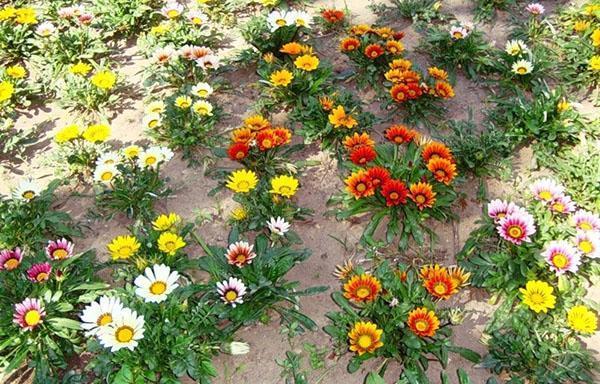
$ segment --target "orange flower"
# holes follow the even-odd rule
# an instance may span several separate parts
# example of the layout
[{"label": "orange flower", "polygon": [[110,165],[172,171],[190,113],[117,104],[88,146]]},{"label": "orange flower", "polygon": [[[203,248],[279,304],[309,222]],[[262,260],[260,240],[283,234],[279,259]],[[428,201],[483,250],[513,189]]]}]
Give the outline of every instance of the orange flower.
[{"label": "orange flower", "polygon": [[258,132],[256,136],[256,141],[258,146],[261,151],[265,151],[271,149],[276,146],[277,139],[274,134],[272,129],[266,129]]},{"label": "orange flower", "polygon": [[410,185],[410,189],[409,198],[414,201],[418,208],[422,210],[426,207],[431,208],[436,201],[435,197],[436,193],[434,192],[432,187],[429,183],[419,182],[419,183]]},{"label": "orange flower", "polygon": [[399,180],[391,179],[382,184],[381,193],[386,199],[386,206],[395,206],[406,203],[406,199],[408,195],[408,190],[403,182]]},{"label": "orange flower", "polygon": [[434,276],[435,273],[437,273],[442,270],[447,272],[446,268],[441,266],[438,264],[430,264],[422,267],[419,272],[419,277],[424,280],[427,280]]},{"label": "orange flower", "polygon": [[393,125],[385,131],[385,137],[390,141],[396,144],[408,143],[412,141],[419,135],[415,130],[410,129],[404,125]]},{"label": "orange flower", "polygon": [[377,349],[384,345],[381,341],[383,330],[377,328],[376,324],[369,322],[356,322],[348,335],[350,344],[349,349],[354,352],[358,352],[359,357],[366,353],[372,353]]},{"label": "orange flower", "polygon": [[393,38],[394,32],[395,34],[394,30],[388,27],[380,27],[382,28],[373,29],[372,31],[382,38],[384,39],[388,39]]},{"label": "orange flower", "polygon": [[423,285],[430,294],[435,297],[446,300],[454,294],[458,292],[458,285],[456,281],[450,276],[447,270],[445,268],[432,272],[429,278],[424,281]]},{"label": "orange flower", "polygon": [[450,161],[442,158],[432,159],[428,162],[427,167],[433,174],[435,179],[440,182],[442,182],[447,185],[452,181],[457,174],[456,169],[456,165]]},{"label": "orange flower", "polygon": [[386,169],[380,166],[376,166],[371,168],[367,170],[368,177],[369,177],[374,188],[378,188],[391,178],[390,172]]},{"label": "orange flower", "polygon": [[302,53],[303,47],[302,45],[296,42],[292,42],[285,44],[280,48],[280,52],[283,53],[291,55],[297,55],[301,53]]},{"label": "orange flower", "polygon": [[437,81],[434,88],[436,96],[447,99],[448,98],[453,98],[455,95],[455,93],[452,86],[447,82],[443,81]]},{"label": "orange flower", "polygon": [[408,82],[410,83],[406,83],[406,84],[408,88],[408,98],[410,99],[414,99],[418,98],[423,94],[423,90],[421,88],[418,84],[413,82]]},{"label": "orange flower", "polygon": [[326,9],[322,11],[321,16],[328,22],[334,24],[339,22],[343,20],[345,15],[343,10],[333,9]]},{"label": "orange flower", "polygon": [[323,110],[328,111],[329,111],[333,108],[334,104],[334,100],[328,96],[321,96],[320,98],[319,96],[319,101]]},{"label": "orange flower", "polygon": [[250,129],[254,131],[258,131],[264,129],[270,128],[270,122],[260,115],[254,115],[245,119],[244,122],[245,127]]},{"label": "orange flower", "polygon": [[450,276],[459,288],[462,287],[466,286],[470,283],[468,281],[470,277],[471,273],[468,273],[464,271],[464,269],[458,266],[453,266],[449,267],[448,272]]},{"label": "orange flower", "polygon": [[436,79],[437,80],[441,80],[446,81],[448,78],[448,74],[445,70],[435,67],[429,67],[428,70],[429,75]]},{"label": "orange flower", "polygon": [[350,300],[357,302],[370,302],[376,299],[381,290],[381,284],[378,279],[373,276],[366,274],[353,276],[349,281],[344,284],[343,288],[345,297]]},{"label": "orange flower", "polygon": [[390,40],[386,42],[386,50],[393,55],[399,54],[400,53],[404,51],[404,46],[401,42],[393,40]]},{"label": "orange flower", "polygon": [[359,24],[361,25],[358,25],[351,27],[350,32],[351,34],[359,36],[363,35],[371,31],[371,27],[369,25],[363,24]]},{"label": "orange flower", "polygon": [[424,147],[422,151],[422,157],[425,163],[428,163],[430,160],[442,158],[453,162],[453,157],[450,149],[444,144],[440,142],[433,141],[428,143]]},{"label": "orange flower", "polygon": [[413,63],[409,60],[403,59],[394,59],[393,61],[389,63],[389,67],[392,69],[397,69],[403,71],[409,70],[411,68],[412,64]]},{"label": "orange flower", "polygon": [[232,133],[232,141],[238,143],[247,143],[253,139],[254,137],[254,133],[248,128],[237,128],[239,129],[235,129]]},{"label": "orange flower", "polygon": [[403,71],[399,69],[391,69],[385,73],[384,76],[387,80],[393,83],[398,83],[402,82],[403,76]]},{"label": "orange flower", "polygon": [[373,60],[384,54],[384,50],[380,45],[376,44],[369,44],[365,49],[364,53],[366,57]]},{"label": "orange flower", "polygon": [[394,40],[400,40],[404,38],[405,37],[405,33],[402,31],[397,31],[399,32],[394,32],[393,37]]},{"label": "orange flower", "polygon": [[340,44],[340,50],[343,52],[350,52],[355,50],[359,48],[360,46],[360,41],[355,38],[349,37],[344,39],[343,39]]},{"label": "orange flower", "polygon": [[367,172],[363,170],[359,170],[354,172],[344,180],[346,186],[346,190],[351,194],[357,199],[374,195],[375,189],[369,177]]},{"label": "orange flower", "polygon": [[409,89],[407,85],[403,84],[395,84],[390,90],[390,94],[392,98],[392,99],[399,103],[401,103],[407,100],[408,100],[408,93]]},{"label": "orange flower", "polygon": [[363,146],[374,147],[375,143],[370,137],[368,133],[355,133],[351,136],[345,136],[343,143],[346,149],[351,152],[358,148]]},{"label": "orange flower", "polygon": [[357,165],[362,166],[373,160],[377,157],[377,153],[372,147],[368,146],[362,146],[353,150],[350,154],[350,159],[353,163]]},{"label": "orange flower", "polygon": [[249,151],[249,147],[246,143],[240,142],[235,142],[230,145],[230,146],[228,150],[228,155],[231,160],[238,161],[243,159],[247,156]]},{"label": "orange flower", "polygon": [[351,115],[347,115],[343,106],[339,105],[331,111],[328,117],[330,123],[336,128],[343,126],[347,128],[351,128],[355,127],[358,123],[355,118]]},{"label": "orange flower", "polygon": [[275,140],[275,145],[278,146],[287,144],[291,142],[292,133],[289,129],[281,127],[273,128],[273,132]]},{"label": "orange flower", "polygon": [[421,337],[433,337],[439,328],[439,320],[435,314],[435,312],[431,311],[424,307],[420,307],[415,309],[409,313],[407,323],[412,332]]}]

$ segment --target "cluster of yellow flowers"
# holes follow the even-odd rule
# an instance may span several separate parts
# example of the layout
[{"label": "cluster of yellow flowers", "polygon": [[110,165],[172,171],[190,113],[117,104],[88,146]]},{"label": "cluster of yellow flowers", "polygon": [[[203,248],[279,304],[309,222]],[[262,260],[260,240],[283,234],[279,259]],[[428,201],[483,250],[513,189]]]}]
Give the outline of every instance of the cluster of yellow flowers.
[{"label": "cluster of yellow flowers", "polygon": [[18,24],[26,24],[24,25],[32,24],[36,24],[38,21],[36,12],[34,8],[28,7],[17,8],[10,6],[0,9],[0,22],[7,21],[13,21]]},{"label": "cluster of yellow flowers", "polygon": [[100,143],[105,141],[109,138],[111,131],[110,126],[103,124],[93,124],[84,129],[78,125],[72,124],[62,128],[55,134],[54,139],[57,144],[62,144],[81,138],[91,143]]}]

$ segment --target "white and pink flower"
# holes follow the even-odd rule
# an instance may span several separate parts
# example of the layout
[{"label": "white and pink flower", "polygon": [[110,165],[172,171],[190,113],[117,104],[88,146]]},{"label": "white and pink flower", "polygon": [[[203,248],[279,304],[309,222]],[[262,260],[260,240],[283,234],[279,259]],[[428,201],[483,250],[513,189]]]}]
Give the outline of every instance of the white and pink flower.
[{"label": "white and pink flower", "polygon": [[539,3],[531,3],[527,5],[525,9],[526,11],[533,15],[540,15],[544,13],[545,11],[545,9],[543,5]]},{"label": "white and pink flower", "polygon": [[470,33],[468,29],[462,26],[452,26],[450,29],[449,33],[453,40],[460,40],[466,38],[469,34]]},{"label": "white and pink flower", "polygon": [[49,263],[45,262],[46,263],[40,263],[32,265],[26,272],[27,278],[31,281],[35,283],[42,283],[47,281],[50,277],[52,271],[52,267]]},{"label": "white and pink flower", "polygon": [[222,301],[230,305],[235,308],[237,304],[243,304],[243,297],[246,293],[246,287],[243,282],[239,279],[232,277],[228,279],[217,283],[217,290],[220,296]]},{"label": "white and pink flower", "polygon": [[550,209],[555,212],[564,214],[568,214],[576,210],[576,204],[572,201],[571,197],[567,195],[563,195],[556,198],[550,203]]},{"label": "white and pink flower", "polygon": [[569,243],[561,240],[562,241],[554,241],[550,242],[542,253],[542,255],[550,266],[550,269],[556,273],[556,275],[561,275],[568,271],[573,273],[577,272],[581,259],[581,255],[575,247]]},{"label": "white and pink flower", "polygon": [[73,256],[74,250],[74,244],[66,239],[64,238],[54,241],[49,241],[45,249],[46,254],[50,260],[62,260],[67,259]]},{"label": "white and pink flower", "polygon": [[170,19],[174,19],[180,16],[182,13],[184,9],[183,5],[182,5],[175,1],[169,1],[161,10],[162,15]]},{"label": "white and pink flower", "polygon": [[33,298],[27,298],[20,303],[15,304],[15,311],[13,315],[13,322],[22,328],[29,331],[32,330],[42,323],[46,313],[41,301],[41,300]]},{"label": "white and pink flower", "polygon": [[508,202],[504,200],[496,199],[489,202],[487,208],[488,212],[488,216],[493,219],[497,222],[508,215],[514,213],[517,207],[513,202]]},{"label": "white and pink flower", "polygon": [[571,217],[577,230],[583,231],[587,231],[600,232],[600,217],[593,213],[583,210],[579,210]]},{"label": "white and pink flower", "polygon": [[23,257],[23,252],[18,247],[13,250],[8,250],[8,249],[0,251],[0,270],[5,270],[10,271],[15,269],[21,264]]},{"label": "white and pink flower", "polygon": [[600,234],[590,231],[585,232],[578,232],[574,240],[577,248],[582,254],[590,258],[600,258]]},{"label": "white and pink flower", "polygon": [[536,229],[533,217],[529,213],[522,209],[520,209],[500,220],[496,228],[500,236],[506,240],[516,245],[519,245],[524,242],[531,242],[530,236],[536,233]]},{"label": "white and pink flower", "polygon": [[229,264],[239,266],[237,267],[242,267],[247,264],[251,264],[253,259],[256,257],[256,253],[253,252],[253,245],[252,245],[245,241],[240,241],[230,244],[225,255]]},{"label": "white and pink flower", "polygon": [[564,195],[564,187],[553,180],[548,178],[544,178],[536,181],[531,187],[531,190],[534,195],[534,198],[545,203],[548,203]]}]

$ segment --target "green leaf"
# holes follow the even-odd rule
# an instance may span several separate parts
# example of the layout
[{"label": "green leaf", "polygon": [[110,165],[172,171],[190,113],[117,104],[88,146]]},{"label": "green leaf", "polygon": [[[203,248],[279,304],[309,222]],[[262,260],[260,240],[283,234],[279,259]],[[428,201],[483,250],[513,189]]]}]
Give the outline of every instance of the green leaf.
[{"label": "green leaf", "polygon": [[384,380],[381,376],[374,372],[370,372],[372,373],[369,373],[366,379],[365,384],[386,384]]},{"label": "green leaf", "polygon": [[81,329],[80,324],[78,321],[66,318],[55,317],[47,320],[49,324],[58,330],[66,329],[79,330]]},{"label": "green leaf", "polygon": [[458,374],[459,384],[472,384],[472,382],[469,377],[467,373],[461,368],[460,367],[457,371]]},{"label": "green leaf", "polygon": [[462,347],[454,346],[450,346],[449,349],[451,351],[457,353],[463,357],[464,358],[474,363],[479,363],[481,360],[481,355],[474,351],[470,349]]}]

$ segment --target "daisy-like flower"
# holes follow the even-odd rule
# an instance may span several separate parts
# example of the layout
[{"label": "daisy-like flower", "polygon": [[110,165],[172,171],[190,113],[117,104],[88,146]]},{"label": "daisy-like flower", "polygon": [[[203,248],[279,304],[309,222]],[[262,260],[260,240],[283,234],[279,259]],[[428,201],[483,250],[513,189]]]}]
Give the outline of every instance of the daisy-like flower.
[{"label": "daisy-like flower", "polygon": [[391,175],[388,170],[380,166],[376,166],[368,169],[367,171],[367,175],[371,182],[374,188],[378,188],[384,184],[391,179]]},{"label": "daisy-like flower", "polygon": [[111,241],[107,246],[108,249],[111,254],[113,260],[124,259],[128,259],[135,255],[141,246],[141,245],[135,237],[131,236],[118,236]]},{"label": "daisy-like flower", "polygon": [[575,239],[575,244],[578,250],[584,255],[591,258],[600,258],[600,234],[590,231],[585,232],[578,232]]},{"label": "daisy-like flower", "polygon": [[56,30],[56,27],[51,22],[47,21],[45,21],[37,26],[35,32],[38,35],[42,37],[48,37],[55,34]]},{"label": "daisy-like flower", "polygon": [[234,309],[237,304],[243,304],[243,297],[246,293],[246,287],[242,281],[234,277],[230,277],[229,279],[217,283],[217,290],[223,302],[231,305]]},{"label": "daisy-like flower", "polygon": [[160,47],[156,49],[152,56],[152,61],[160,65],[164,65],[169,63],[173,59],[177,57],[178,53],[172,46],[168,46],[164,47]]},{"label": "daisy-like flower", "polygon": [[381,342],[381,337],[383,333],[383,330],[377,328],[376,324],[369,322],[356,322],[348,334],[349,340],[349,349],[361,356],[366,353],[372,353],[377,349],[383,346],[383,342]]},{"label": "daisy-like flower", "polygon": [[41,283],[47,281],[50,277],[52,270],[51,264],[47,263],[40,263],[32,265],[26,272],[28,280],[35,283]]},{"label": "daisy-like flower", "polygon": [[120,171],[113,165],[106,165],[104,164],[99,166],[95,169],[93,177],[95,181],[100,182],[106,184],[111,184],[114,178],[120,174]]},{"label": "daisy-like flower", "polygon": [[532,63],[530,61],[523,59],[517,61],[513,64],[511,68],[512,72],[518,75],[525,75],[531,73],[534,67]]},{"label": "daisy-like flower", "polygon": [[535,181],[531,187],[531,191],[533,194],[535,199],[543,202],[548,203],[557,198],[563,195],[564,191],[564,187],[552,179],[546,178]]},{"label": "daisy-like flower", "polygon": [[597,327],[598,320],[596,314],[584,305],[577,305],[568,310],[567,319],[569,327],[575,331],[584,334],[592,334],[596,331]]},{"label": "daisy-like flower", "polygon": [[169,267],[162,264],[158,265],[154,265],[152,268],[146,267],[144,274],[137,276],[134,281],[134,285],[136,286],[135,293],[139,296],[143,298],[145,302],[159,303],[165,301],[168,295],[179,286],[176,282],[180,277],[177,271],[171,271]]},{"label": "daisy-like flower", "polygon": [[338,280],[344,281],[348,279],[349,277],[353,275],[354,271],[354,265],[352,259],[350,258],[351,259],[347,259],[341,264],[336,265],[333,274]]},{"label": "daisy-like flower", "polygon": [[432,208],[436,200],[436,195],[431,184],[422,182],[420,182],[415,184],[411,184],[409,188],[410,192],[408,196],[417,206],[419,210],[423,210],[425,208]]},{"label": "daisy-like flower", "polygon": [[160,154],[160,162],[164,163],[168,162],[174,157],[174,153],[170,148],[163,146],[159,146],[155,147],[150,147],[149,149],[157,150]]},{"label": "daisy-like flower", "polygon": [[102,154],[95,160],[96,166],[106,165],[110,165],[115,166],[121,162],[121,157],[119,153],[114,151],[110,151]]},{"label": "daisy-like flower", "polygon": [[319,61],[318,57],[310,54],[306,54],[301,56],[300,56],[294,61],[294,65],[298,68],[309,72],[315,70],[319,65]]},{"label": "daisy-like flower", "polygon": [[73,256],[74,250],[74,244],[66,239],[62,238],[54,241],[49,241],[45,249],[45,252],[48,258],[52,260],[62,260],[67,259]]},{"label": "daisy-like flower", "polygon": [[34,180],[30,179],[26,179],[21,181],[17,187],[12,191],[12,195],[13,199],[28,202],[39,196],[42,192],[42,188]]},{"label": "daisy-like flower", "polygon": [[120,300],[115,297],[101,296],[98,301],[94,301],[84,308],[80,316],[81,322],[81,328],[84,330],[87,337],[96,336],[102,328],[108,326],[113,322],[114,314],[123,311],[123,306]]},{"label": "daisy-like flower", "polygon": [[269,14],[267,18],[267,22],[270,28],[270,31],[273,32],[278,29],[294,23],[291,19],[287,14],[287,12],[283,11],[275,10]]},{"label": "daisy-like flower", "polygon": [[465,38],[469,35],[469,31],[465,28],[462,26],[452,26],[449,32],[450,35],[452,39],[456,40],[460,40]]},{"label": "daisy-like flower", "polygon": [[162,122],[162,118],[160,114],[158,113],[149,113],[144,116],[142,121],[142,125],[146,128],[153,129],[158,127],[161,126]]},{"label": "daisy-like flower", "polygon": [[551,202],[549,206],[552,211],[559,213],[568,214],[576,210],[576,204],[572,201],[571,196],[563,195],[556,198]]},{"label": "daisy-like flower", "polygon": [[156,169],[161,162],[163,161],[164,157],[163,153],[159,147],[151,147],[139,154],[138,158],[137,163],[140,168],[149,168]]},{"label": "daisy-like flower", "polygon": [[555,272],[557,276],[563,274],[568,271],[573,273],[577,272],[579,266],[581,261],[581,256],[577,249],[569,243],[565,241],[552,241],[547,245],[545,249],[541,254],[549,265],[551,270]]},{"label": "daisy-like flower", "polygon": [[406,144],[414,140],[418,136],[418,132],[409,128],[404,125],[393,125],[387,129],[386,128],[385,135],[386,139],[398,145],[402,144]]},{"label": "daisy-like flower", "polygon": [[518,207],[512,202],[508,202],[504,200],[496,199],[489,202],[487,206],[488,216],[496,222],[500,221],[502,219],[508,215],[513,214]]},{"label": "daisy-like flower", "polygon": [[187,18],[192,24],[197,25],[201,25],[205,24],[208,20],[208,16],[203,12],[199,10],[194,9],[189,11],[186,16]]},{"label": "daisy-like flower", "polygon": [[527,5],[525,9],[526,11],[533,15],[542,15],[545,11],[545,9],[543,5],[539,3],[531,3]]},{"label": "daisy-like flower", "polygon": [[434,177],[438,182],[442,182],[447,185],[457,176],[456,168],[456,164],[451,161],[447,159],[441,158],[432,158],[427,164],[427,168],[432,173]]},{"label": "daisy-like flower", "polygon": [[171,232],[162,232],[157,241],[159,250],[171,256],[175,255],[178,250],[186,246],[186,243],[181,236]]},{"label": "daisy-like flower", "polygon": [[225,255],[227,260],[230,265],[235,265],[240,268],[248,264],[251,264],[253,259],[257,256],[255,252],[253,252],[253,245],[252,245],[245,241],[240,241],[230,244]]},{"label": "daisy-like flower", "polygon": [[423,285],[432,296],[442,299],[447,300],[454,294],[458,292],[458,285],[457,280],[452,278],[449,274],[447,268],[441,268],[432,271],[424,280]]},{"label": "daisy-like flower", "polygon": [[421,155],[425,164],[432,160],[440,159],[444,159],[449,161],[453,161],[453,156],[451,150],[444,144],[440,142],[432,141],[423,146],[423,149]]},{"label": "daisy-like flower", "polygon": [[356,119],[351,114],[347,114],[343,106],[340,105],[332,109],[332,110],[328,116],[328,121],[332,124],[334,128],[341,128],[339,127],[352,128],[359,124]]},{"label": "daisy-like flower", "polygon": [[534,220],[530,214],[524,210],[518,210],[501,219],[496,227],[500,236],[506,240],[511,242],[516,245],[520,245],[523,242],[531,242],[530,236],[534,234],[536,231]]},{"label": "daisy-like flower", "polygon": [[553,294],[553,287],[543,281],[535,280],[533,281],[528,281],[525,288],[520,288],[519,290],[522,295],[523,303],[536,313],[542,312],[547,313],[548,309],[555,308],[556,298]]},{"label": "daisy-like flower", "polygon": [[271,179],[271,188],[270,193],[282,196],[288,198],[294,196],[299,186],[299,181],[295,178],[291,176],[285,175],[281,175],[275,177]]},{"label": "daisy-like flower", "polygon": [[374,148],[367,146],[362,146],[352,150],[350,154],[350,160],[355,164],[360,166],[364,166],[368,163],[376,159],[377,153]]},{"label": "daisy-like flower", "polygon": [[283,236],[288,232],[290,228],[290,224],[283,218],[281,217],[276,217],[278,218],[271,217],[269,221],[267,222],[267,226],[271,233],[275,234],[279,236]]},{"label": "daisy-like flower", "polygon": [[270,77],[270,81],[273,86],[280,87],[286,87],[290,84],[293,79],[293,74],[289,71],[285,69],[284,69],[273,72]]},{"label": "daisy-like flower", "polygon": [[455,282],[458,288],[464,287],[468,285],[469,285],[469,279],[472,273],[468,272],[464,272],[466,271],[461,267],[457,266],[450,266],[448,269],[448,273],[453,281]]},{"label": "daisy-like flower", "polygon": [[31,331],[43,322],[46,313],[41,300],[34,298],[26,298],[20,303],[14,305],[13,322],[25,330]]},{"label": "daisy-like flower", "polygon": [[144,113],[147,114],[160,114],[166,111],[166,106],[164,102],[156,100],[157,101],[153,101],[146,105],[144,109]]},{"label": "daisy-like flower", "polygon": [[184,9],[183,5],[182,5],[175,1],[170,1],[161,9],[161,13],[166,17],[170,19],[174,19],[180,16],[182,13]]},{"label": "daisy-like flower", "polygon": [[174,226],[178,224],[181,220],[180,216],[174,213],[167,214],[161,214],[152,222],[152,226],[154,230],[163,232],[164,231],[169,231],[174,228]]},{"label": "daisy-like flower", "polygon": [[3,270],[11,271],[17,268],[21,264],[23,257],[23,252],[18,247],[13,250],[6,249],[0,251],[0,271]]},{"label": "daisy-like flower", "polygon": [[197,114],[201,116],[212,116],[213,114],[212,112],[214,108],[210,102],[203,100],[197,100],[192,106],[193,111]]},{"label": "daisy-like flower", "polygon": [[307,12],[296,10],[290,12],[286,15],[288,20],[290,24],[294,24],[298,27],[310,28],[311,26],[311,22],[312,18],[311,17]]},{"label": "daisy-like flower", "polygon": [[181,95],[183,96],[179,96],[175,99],[174,103],[178,108],[185,109],[189,108],[192,104],[193,101],[191,97]]},{"label": "daisy-like flower", "polygon": [[371,196],[375,194],[375,188],[372,183],[370,179],[367,171],[361,169],[354,172],[343,181],[346,185],[346,191],[354,196],[355,199],[359,199],[365,197]]},{"label": "daisy-like flower", "polygon": [[228,188],[237,193],[246,193],[254,189],[258,183],[258,179],[256,174],[250,170],[241,169],[236,171],[232,172],[228,178],[227,187]]},{"label": "daisy-like flower", "polygon": [[130,145],[122,149],[122,152],[126,159],[134,159],[138,157],[142,150],[141,146],[135,145]]},{"label": "daisy-like flower", "polygon": [[405,184],[400,180],[390,179],[385,182],[381,187],[381,194],[386,200],[386,204],[388,207],[406,204],[409,191]]},{"label": "daisy-like flower", "polygon": [[506,44],[505,49],[506,53],[512,56],[516,56],[524,53],[528,49],[525,43],[521,40],[509,40]]},{"label": "daisy-like flower", "polygon": [[132,351],[137,347],[138,341],[142,339],[145,331],[144,326],[145,324],[144,317],[140,315],[128,308],[113,311],[113,318],[111,323],[99,329],[98,338],[101,344],[106,348],[110,348],[111,352],[115,352],[123,348],[126,348]]},{"label": "daisy-like flower", "polygon": [[213,92],[213,89],[210,84],[209,84],[205,82],[201,82],[192,87],[191,92],[194,95],[201,98],[206,98],[210,96]]},{"label": "daisy-like flower", "polygon": [[343,288],[344,292],[343,294],[346,298],[355,302],[370,302],[376,299],[382,289],[381,283],[376,277],[366,274],[353,276],[349,281],[344,284]]},{"label": "daisy-like flower", "polygon": [[220,65],[220,60],[218,56],[214,54],[210,54],[197,59],[195,60],[196,64],[200,67],[206,69],[217,69]]},{"label": "daisy-like flower", "polygon": [[239,205],[237,206],[231,210],[230,214],[230,218],[235,221],[241,221],[245,220],[248,216],[248,212],[247,211],[243,206]]},{"label": "daisy-like flower", "polygon": [[593,213],[583,210],[578,210],[572,217],[573,222],[576,228],[581,231],[588,232],[586,231],[600,232],[600,217]]},{"label": "daisy-like flower", "polygon": [[425,307],[420,307],[411,311],[408,316],[407,323],[411,331],[416,335],[420,337],[433,337],[438,329],[440,324],[439,320],[434,311],[429,310]]}]

